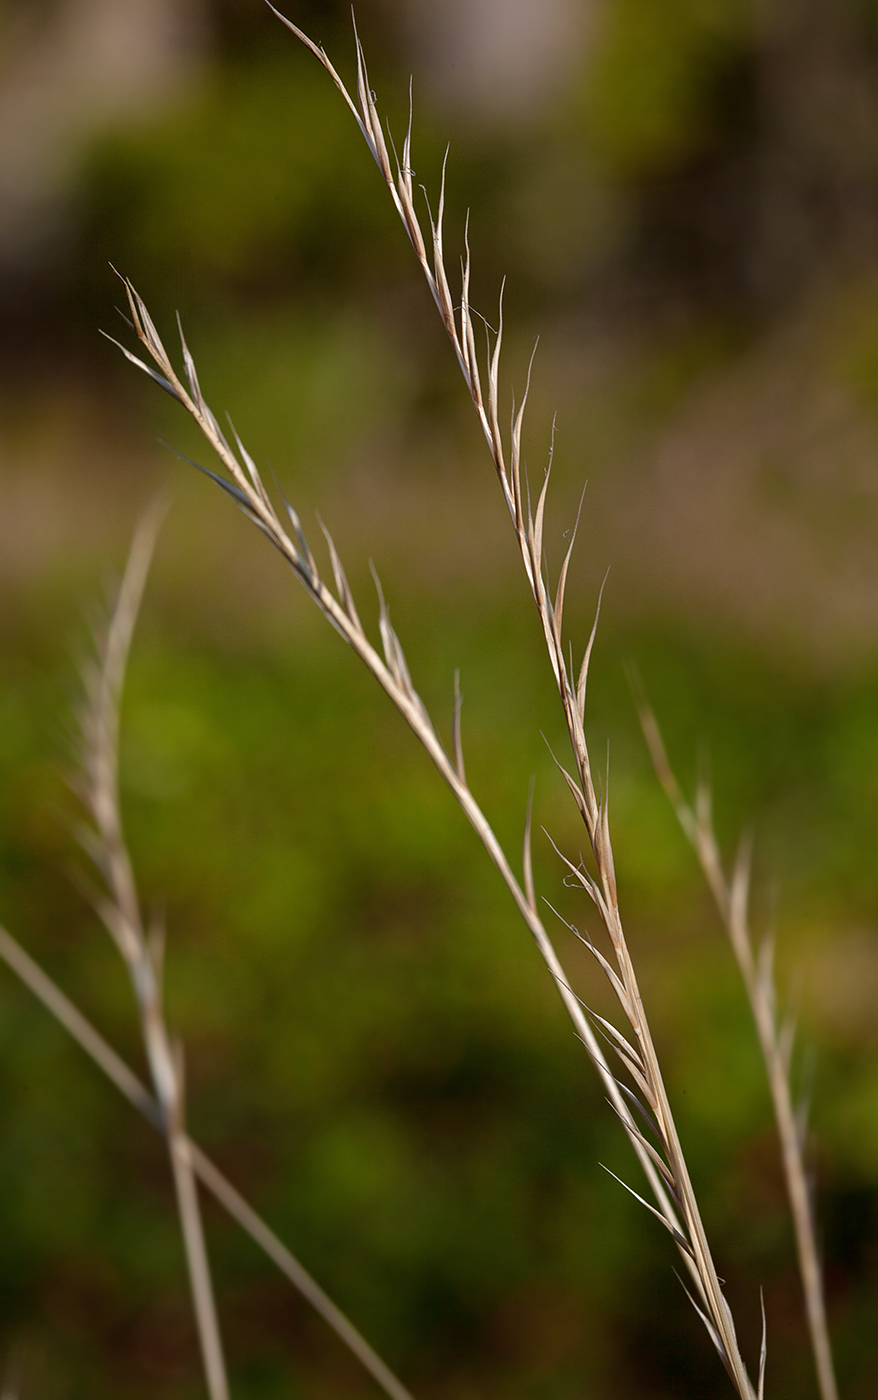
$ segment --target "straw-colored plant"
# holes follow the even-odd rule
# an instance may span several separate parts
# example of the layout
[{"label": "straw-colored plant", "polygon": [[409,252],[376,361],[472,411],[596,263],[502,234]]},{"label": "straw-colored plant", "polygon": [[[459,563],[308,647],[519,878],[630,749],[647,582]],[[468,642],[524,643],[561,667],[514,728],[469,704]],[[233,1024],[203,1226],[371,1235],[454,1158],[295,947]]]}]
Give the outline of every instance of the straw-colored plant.
[{"label": "straw-colored plant", "polygon": [[[549,469],[534,503],[522,468],[521,438],[527,391],[505,434],[500,427],[499,372],[503,333],[502,297],[497,332],[480,362],[475,316],[470,304],[470,254],[466,244],[459,293],[452,293],[443,244],[444,171],[435,214],[418,215],[411,160],[411,119],[398,157],[380,121],[358,40],[356,96],[352,96],[323,50],[283,16],[278,17],[323,65],[361,130],[400,216],[439,312],[478,417],[518,545],[567,727],[572,757],[568,767],[557,763],[586,828],[588,860],[560,855],[567,874],[591,899],[603,929],[602,944],[580,935],[608,979],[618,1004],[622,1028],[586,1009],[572,989],[540,912],[532,871],[530,810],[525,815],[521,875],[500,845],[466,778],[459,693],[455,699],[452,745],[447,749],[414,684],[377,577],[379,647],[363,625],[335,545],[324,529],[333,585],[326,581],[294,507],[284,498],[277,504],[234,428],[223,430],[202,392],[194,360],[180,330],[183,371],[178,372],[141,297],[124,277],[130,323],[147,357],[119,348],[190,413],[218,460],[219,468],[202,467],[278,550],[321,613],[361,659],[423,745],[500,874],[545,963],[646,1176],[653,1203],[640,1199],[668,1231],[685,1266],[687,1291],[741,1400],[763,1397],[766,1355],[765,1323],[755,1383],[748,1372],[709,1245],[624,930],[610,834],[608,784],[592,770],[585,724],[587,682],[597,620],[576,666],[563,632],[565,592],[573,540],[552,587],[542,547]],[[153,1081],[152,1096],[8,935],[0,934],[0,953],[98,1060],[120,1088],[166,1136],[177,1192],[209,1390],[214,1400],[229,1394],[197,1205],[196,1176],[235,1215],[330,1322],[388,1393],[400,1400],[409,1393],[185,1134],[183,1061],[164,1024],[161,1002],[162,935],[143,923],[120,821],[116,775],[118,706],[127,652],[147,567],[155,523],[140,530],[98,660],[87,672],[82,791],[90,822],[89,846],[105,884],[96,904],[128,967],[138,1003]],[[812,1213],[806,1190],[801,1132],[788,1086],[792,1033],[777,1024],[769,944],[755,955],[747,920],[748,861],[744,851],[729,882],[724,873],[704,793],[693,810],[686,804],[668,766],[656,724],[645,706],[641,715],[657,769],[702,864],[744,977],[768,1070],[794,1218],[808,1319],[822,1400],[836,1400]]]}]

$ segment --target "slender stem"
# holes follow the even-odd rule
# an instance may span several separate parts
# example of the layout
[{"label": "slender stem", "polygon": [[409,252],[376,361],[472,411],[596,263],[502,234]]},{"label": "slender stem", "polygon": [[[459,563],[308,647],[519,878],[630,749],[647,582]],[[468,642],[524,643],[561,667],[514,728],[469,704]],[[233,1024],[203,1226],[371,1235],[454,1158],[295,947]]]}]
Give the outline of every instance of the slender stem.
[{"label": "slender stem", "polygon": [[143,1038],[165,1132],[174,1181],[201,1352],[210,1400],[229,1400],[229,1389],[214,1295],[195,1182],[185,1136],[182,1056],[174,1053],[163,1014],[161,991],[161,950],[159,937],[148,938],[143,924],[133,869],[123,834],[118,784],[118,741],[120,704],[129,649],[163,510],[161,504],[145,516],[135,535],[121,587],[96,664],[85,671],[86,699],[82,719],[85,802],[95,825],[90,847],[106,884],[106,894],[98,899],[98,909],[127,966],[140,1015]]},{"label": "slender stem", "polygon": [[731,883],[725,874],[711,815],[709,795],[703,788],[694,807],[687,802],[670,765],[656,718],[641,697],[639,706],[641,722],[656,773],[694,850],[733,949],[751,1009],[766,1070],[781,1149],[782,1163],[792,1218],[809,1336],[821,1400],[839,1400],[827,1315],[823,1277],[816,1237],[816,1227],[805,1163],[803,1136],[793,1103],[790,1075],[791,1042],[778,1024],[769,945],[765,946],[763,957],[756,959],[749,921],[749,854],[743,847]]},{"label": "slender stem", "polygon": [[[416,733],[460,803],[506,883],[539,948],[577,1029],[597,1064],[608,1093],[641,1160],[659,1204],[659,1216],[676,1239],[705,1309],[697,1307],[742,1400],[755,1395],[737,1344],[733,1320],[722,1293],[675,1126],[619,916],[606,804],[597,802],[584,730],[585,682],[594,634],[588,644],[577,683],[568,672],[562,641],[563,596],[570,553],[565,558],[554,603],[549,595],[542,554],[542,535],[548,473],[533,517],[521,480],[521,429],[525,398],[513,422],[508,455],[500,433],[498,411],[498,369],[502,330],[502,316],[487,370],[487,401],[474,349],[472,317],[468,302],[469,251],[464,261],[462,302],[455,312],[443,260],[442,214],[445,195],[440,195],[436,220],[430,213],[430,240],[424,236],[412,201],[408,135],[395,175],[368,78],[362,47],[357,43],[357,100],[356,104],[323,51],[287,20],[283,20],[324,65],[357,120],[411,240],[450,339],[478,414],[516,534],[525,571],[538,609],[550,660],[566,715],[579,781],[564,773],[586,823],[598,879],[579,869],[573,871],[595,902],[612,944],[618,972],[589,943],[611,980],[635,1034],[637,1050],[622,1038],[622,1057],[657,1117],[665,1161],[648,1145],[636,1126],[567,980],[530,896],[521,888],[464,780],[458,735],[455,742],[456,763],[446,753],[410,677],[404,655],[379,591],[383,661],[364,633],[333,544],[329,541],[338,598],[325,587],[295,511],[287,504],[295,541],[281,524],[254,463],[235,433],[237,452],[230,446],[203,397],[191,355],[180,333],[188,390],[175,370],[142,299],[124,278],[134,330],[159,372],[121,346],[124,354],[174,396],[195,419],[229,475],[210,473],[288,561],[320,609],[369,668]],[[681,1230],[675,1208],[683,1214]],[[426,251],[432,241],[432,264]]]},{"label": "slender stem", "polygon": [[[182,1135],[181,1144],[188,1153],[194,1172],[219,1203],[271,1259],[344,1342],[392,1400],[412,1400],[412,1396],[308,1272],[190,1136]],[[0,926],[0,957],[68,1032],[156,1131],[166,1135],[166,1125],[160,1107],[143,1083],[54,982],[9,933]]]},{"label": "slender stem", "polygon": [[210,1395],[218,1400],[228,1400],[229,1393],[210,1270],[201,1219],[191,1153],[186,1136],[179,1127],[171,1126],[169,1133],[170,1154],[181,1221],[185,1243],[204,1365]]}]

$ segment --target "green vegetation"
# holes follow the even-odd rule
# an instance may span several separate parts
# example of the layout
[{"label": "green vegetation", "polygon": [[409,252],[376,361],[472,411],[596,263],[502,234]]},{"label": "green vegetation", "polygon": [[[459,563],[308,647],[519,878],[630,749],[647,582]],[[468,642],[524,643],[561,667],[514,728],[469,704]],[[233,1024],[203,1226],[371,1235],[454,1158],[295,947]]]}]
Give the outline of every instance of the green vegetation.
[{"label": "green vegetation", "polygon": [[[78,816],[64,785],[82,615],[157,478],[171,472],[178,487],[133,650],[122,735],[122,803],[145,899],[168,920],[168,1018],[186,1042],[190,1128],[419,1396],[585,1397],[730,1393],[673,1274],[668,1241],[597,1163],[636,1183],[630,1153],[501,885],[411,736],[336,637],[319,631],[280,564],[193,472],[143,448],[159,436],[190,456],[202,453],[179,411],[94,348],[60,376],[4,388],[19,427],[7,490],[44,471],[46,421],[55,433],[58,512],[110,519],[102,534],[63,542],[3,579],[0,709],[0,917],[133,1063],[141,1064],[130,991],[85,899],[71,833]],[[568,606],[570,635],[585,638],[603,571],[612,564],[592,675],[590,729],[596,760],[609,741],[614,842],[625,913],[694,1177],[749,1358],[758,1353],[760,1285],[769,1318],[769,1393],[780,1400],[814,1394],[769,1105],[746,1005],[695,865],[648,764],[625,667],[635,662],[688,789],[708,762],[722,841],[731,853],[743,826],[756,830],[758,917],[778,921],[781,987],[801,981],[801,1044],[818,1047],[811,1102],[830,1305],[845,1400],[870,1394],[878,1227],[874,987],[878,966],[874,866],[878,691],[873,616],[846,634],[849,605],[807,619],[810,595],[797,573],[825,560],[792,543],[782,563],[791,591],[767,623],[759,557],[778,537],[754,535],[731,589],[691,569],[701,541],[688,529],[661,550],[632,515],[663,500],[654,460],[693,423],[722,453],[733,423],[773,516],[811,520],[817,541],[842,517],[868,546],[874,367],[874,272],[837,262],[819,297],[808,264],[784,307],[736,279],[759,239],[731,259],[697,219],[712,187],[692,172],[761,147],[745,101],[760,45],[742,6],[673,4],[658,25],[655,6],[619,0],[575,82],[530,138],[456,132],[451,166],[472,207],[482,310],[494,305],[493,269],[512,263],[510,373],[521,386],[532,331],[543,329],[528,450],[532,481],[542,476],[551,411],[560,406],[557,488],[548,535],[557,567],[584,475],[591,478]],[[418,689],[449,734],[453,669],[461,668],[468,776],[506,845],[517,851],[531,773],[538,820],[565,851],[582,842],[542,734],[561,756],[564,739],[490,472],[375,173],[324,74],[273,31],[232,58],[226,50],[182,105],[88,153],[81,242],[71,250],[40,350],[112,325],[105,253],[157,297],[163,332],[179,305],[206,392],[304,511],[318,508],[338,541],[370,628],[368,559],[374,556]],[[0,974],[0,1344],[22,1368],[21,1398],[202,1394],[171,1184],[163,1148],[9,975]],[[354,1397],[370,1391],[331,1335],[217,1211],[206,1222],[236,1396]],[[538,265],[539,222],[564,224],[564,209],[542,209],[522,232],[504,221],[523,201],[549,133],[583,179],[547,269]],[[833,496],[809,465],[797,475],[795,426],[825,390],[861,436]],[[798,363],[799,345],[816,378],[776,408],[780,443],[766,441],[742,380]],[[667,195],[710,268],[709,287],[642,249],[668,240]],[[537,888],[579,928],[592,918],[539,834],[534,837]],[[553,928],[585,1000],[606,1014],[605,988],[560,926]],[[447,124],[417,98],[417,133],[431,182]],[[320,38],[340,56],[350,39],[331,15]],[[577,262],[582,211],[604,226]],[[405,90],[392,62],[393,78],[372,74],[382,98]],[[720,471],[708,454],[700,483],[706,500]],[[711,395],[743,410],[711,419]],[[835,462],[828,429],[812,455]],[[829,598],[842,568],[819,577]]]}]

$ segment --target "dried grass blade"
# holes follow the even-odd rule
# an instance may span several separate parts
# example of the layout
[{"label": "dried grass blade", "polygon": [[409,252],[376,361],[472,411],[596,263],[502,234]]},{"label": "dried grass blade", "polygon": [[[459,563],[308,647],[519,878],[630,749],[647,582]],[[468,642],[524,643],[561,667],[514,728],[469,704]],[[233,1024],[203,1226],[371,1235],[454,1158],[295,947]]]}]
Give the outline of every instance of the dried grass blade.
[{"label": "dried grass blade", "polygon": [[551,457],[545,473],[543,483],[538,500],[535,519],[529,531],[532,558],[535,576],[542,575],[543,549],[544,517],[546,501],[551,475]]},{"label": "dried grass blade", "polygon": [[[627,1132],[637,1140],[648,1154],[663,1178],[678,1209],[682,1209],[682,1204],[676,1180],[660,1153],[649,1142],[633,1122],[629,1119],[619,1115],[622,1122]],[[609,1105],[618,1113],[613,1104]]]},{"label": "dried grass blade", "polygon": [[120,350],[128,361],[146,374],[176,401],[181,402],[179,394],[172,384],[163,376],[144,362],[113,337],[104,331],[99,331],[101,335]]},{"label": "dried grass blade", "polygon": [[6,964],[98,1065],[119,1090],[158,1131],[164,1131],[162,1115],[158,1104],[137,1076],[95,1029],[88,1020],[5,928],[0,927],[0,956]]},{"label": "dried grass blade", "polygon": [[455,669],[454,678],[454,703],[452,729],[453,753],[456,772],[462,784],[466,785],[466,778],[462,742],[461,721],[462,699],[460,688],[459,671]]},{"label": "dried grass blade", "polygon": [[327,72],[352,114],[374,158],[375,154],[369,134],[362,120],[359,112],[347,88],[326,54],[324,49],[313,41],[291,21],[273,6],[269,0],[264,1],[275,15],[318,60]]},{"label": "dried grass blade", "polygon": [[564,767],[550,748],[549,752],[555,765],[564,779],[585,822],[587,822],[587,807],[584,795],[577,781]]},{"label": "dried grass blade", "polygon": [[[488,374],[488,415],[490,427],[490,436],[489,443],[494,461],[504,487],[508,492],[508,487],[502,455],[502,442],[499,424],[499,367],[504,328],[504,315],[503,308],[505,288],[505,276],[501,282],[498,303],[498,324],[493,351],[490,358]],[[498,447],[501,451],[498,457]]]},{"label": "dried grass blade", "polygon": [[[530,390],[532,370],[539,342],[537,340],[534,345],[529,362],[524,391],[521,402],[515,415],[512,426],[510,455],[513,479],[516,483],[515,488],[516,496],[520,498],[520,486],[517,479],[520,478],[521,462],[521,440],[524,414],[526,409]],[[536,581],[532,580],[532,587]],[[506,485],[504,472],[504,485]]]},{"label": "dried grass blade", "polygon": [[319,522],[329,549],[332,568],[338,596],[346,614],[358,631],[363,629],[359,618],[352,593],[339,555],[330,533],[321,520]]},{"label": "dried grass blade", "polygon": [[607,571],[601,584],[594,619],[578,676],[576,691],[576,702],[580,723],[584,725],[588,673],[599,622],[603,595],[609,572]]},{"label": "dried grass blade", "polygon": [[[570,542],[563,561],[558,580],[553,608],[552,623],[557,645],[561,646],[563,619],[563,614],[567,577],[580,523],[586,488],[582,492],[575,522],[571,535]],[[550,454],[550,464],[554,449],[554,422],[552,450]],[[572,687],[572,659],[570,671]]]},{"label": "dried grass blade", "polygon": [[591,1012],[592,1019],[601,1025],[612,1043],[614,1047],[627,1064],[634,1065],[640,1074],[644,1075],[646,1071],[640,1056],[627,1039],[612,1023],[595,1012]]},{"label": "dried grass blade", "polygon": [[169,1124],[170,1155],[183,1234],[189,1266],[208,1390],[212,1400],[229,1400],[229,1390],[210,1270],[202,1225],[193,1165],[184,1128],[184,1073],[182,1047],[177,1046],[175,1072],[176,1110]]},{"label": "dried grass blade", "polygon": [[228,1400],[228,1384],[205,1242],[191,1163],[184,1145],[184,1098],[181,1056],[174,1056],[162,1015],[161,992],[143,924],[131,860],[124,837],[119,804],[118,775],[119,712],[130,646],[165,503],[160,498],[140,523],[134,537],[119,592],[99,652],[96,683],[90,685],[81,719],[87,807],[104,852],[99,863],[108,887],[101,903],[103,914],[126,963],[140,1014],[142,1033],[169,1148],[205,1377],[211,1400]]},{"label": "dried grass blade", "polygon": [[251,503],[245,493],[236,484],[165,443],[161,443],[180,460],[185,462],[210,479],[234,500],[236,504],[251,521],[258,525],[262,524],[254,514]]},{"label": "dried grass blade", "polygon": [[650,1103],[653,1108],[657,1108],[657,1103],[654,1092],[647,1077],[638,1066],[636,1062],[628,1058],[624,1051],[617,1044],[613,1043],[613,1048],[634,1082]]},{"label": "dried grass blade", "polygon": [[369,83],[368,72],[363,48],[357,30],[355,17],[352,15],[357,53],[357,92],[364,123],[368,131],[374,156],[397,207],[401,212],[398,193],[394,184],[391,164],[383,129],[378,113],[374,95]]},{"label": "dried grass blade", "polygon": [[734,865],[728,901],[730,923],[732,927],[739,931],[739,936],[743,942],[749,943],[747,931],[752,859],[752,838],[748,835],[743,835],[739,843]]},{"label": "dried grass blade", "polygon": [[409,203],[413,204],[413,185],[412,181],[413,173],[411,162],[411,152],[413,121],[413,80],[410,75],[409,86],[409,109],[406,133],[403,144],[403,151],[402,162],[399,172],[399,177],[404,185],[408,198]]},{"label": "dried grass blade", "polygon": [[533,872],[531,835],[532,829],[532,813],[535,781],[532,776],[528,799],[523,844],[523,869],[524,887],[529,906],[532,910],[536,910],[536,899]]},{"label": "dried grass blade", "polygon": [[300,569],[304,566],[304,575],[308,586],[314,586],[319,578],[319,571],[307,540],[299,515],[285,495],[281,494],[284,507],[293,529],[298,547],[297,556],[294,562]]},{"label": "dried grass blade", "polygon": [[653,712],[646,699],[642,684],[635,668],[629,666],[629,680],[634,694],[641,726],[655,773],[673,808],[679,823],[691,845],[697,849],[698,832],[694,814],[685,799],[670,765],[659,725]]},{"label": "dried grass blade", "polygon": [[760,1289],[760,1301],[762,1321],[762,1327],[757,1394],[757,1400],[763,1400],[764,1394],[764,1384],[767,1355],[767,1323],[764,1300],[764,1292]]},{"label": "dried grass blade", "polygon": [[668,1220],[659,1210],[654,1207],[618,1176],[602,1163],[602,1168],[627,1191],[659,1221],[672,1236],[680,1249],[689,1257],[694,1259],[694,1253],[691,1246],[679,1229]]},{"label": "dried grass blade", "polygon": [[171,362],[169,357],[145,303],[128,278],[121,278],[125,287],[137,334],[156,360],[164,365],[169,366]]},{"label": "dried grass blade", "polygon": [[[400,647],[382,602],[381,627],[386,666],[363,637],[351,636],[350,641],[421,738],[483,840],[537,942],[577,1027],[583,1026],[585,1036],[593,1036],[590,1025],[582,1019],[562,977],[559,964],[544,929],[535,918],[485,818],[467,789],[463,789],[450,761],[432,731],[423,727],[424,710],[412,692],[406,691],[400,668],[405,666]],[[594,851],[602,890],[589,878],[579,878],[595,902],[614,942],[626,959],[625,976],[636,986],[616,909],[616,893],[606,816],[594,796],[583,734],[571,718],[571,736],[582,783],[584,817]],[[735,1381],[740,1394],[749,1400],[753,1393],[740,1358],[728,1310],[724,1306],[694,1199],[680,1154],[687,1216],[698,1267],[720,1334],[729,1343]],[[390,175],[385,144],[358,39],[358,89],[364,121],[371,130],[375,146],[383,155],[382,169],[397,207],[407,218]],[[547,618],[546,593],[542,577],[531,571],[527,551],[523,546],[522,556],[543,624],[553,669],[567,708],[566,675],[553,648]],[[487,434],[506,500],[522,544],[520,521],[504,467],[500,434],[496,423],[487,423]],[[637,1030],[649,1055],[650,1072],[661,1094],[661,1118],[670,1124],[665,1134],[680,1152],[646,1024],[643,1019]],[[647,1154],[640,1149],[641,1160],[659,1202],[667,1200],[663,1184]],[[523,404],[513,423],[511,452],[520,463]],[[312,595],[329,618],[334,618],[335,600],[315,585]],[[615,1083],[607,1070],[608,1088],[616,1095]],[[436,283],[427,272],[432,291],[437,295]],[[660,1216],[676,1236],[681,1233]]]},{"label": "dried grass blade", "polygon": [[471,255],[469,241],[469,212],[467,211],[464,229],[464,239],[465,253],[462,264],[461,337],[461,347],[464,371],[472,398],[481,418],[484,413],[484,404],[478,360],[475,344],[475,335],[469,295],[471,272]]},{"label": "dried grass blade", "polygon": [[[389,1370],[356,1329],[294,1256],[192,1139],[187,1137],[186,1142],[194,1170],[202,1183],[338,1334],[393,1400],[412,1400],[410,1394]],[[107,1076],[122,1094],[158,1132],[165,1134],[165,1123],[159,1105],[138,1077],[69,999],[5,929],[0,926],[0,957]]]},{"label": "dried grass blade", "polygon": [[186,341],[179,312],[176,316],[179,336],[184,362],[185,371],[191,394],[195,403],[200,410],[204,411],[205,405],[198,378],[196,367]]},{"label": "dried grass blade", "polygon": [[639,1114],[648,1127],[654,1134],[657,1140],[661,1141],[661,1135],[656,1122],[652,1115],[634,1092],[626,1085],[620,1082],[618,1086],[624,1097]]},{"label": "dried grass blade", "polygon": [[374,565],[370,565],[379,600],[379,627],[385,660],[395,681],[410,699],[415,695],[414,689],[401,644],[390,621],[390,617],[380,580]]},{"label": "dried grass blade", "polygon": [[446,148],[442,168],[439,198],[435,223],[430,214],[430,220],[433,244],[433,279],[437,291],[439,307],[448,333],[453,343],[457,345],[457,331],[454,317],[453,302],[444,264],[443,231],[446,185],[446,172],[449,149]]},{"label": "dried grass blade", "polygon": [[[243,462],[253,487],[264,504],[269,500],[259,471],[252,457],[245,447],[230,416],[228,416],[229,425],[240,457]],[[207,413],[213,418],[212,414],[208,408]]]},{"label": "dried grass blade", "polygon": [[679,1280],[692,1306],[704,1325],[731,1380],[735,1385],[735,1379],[732,1366],[727,1352],[719,1332],[710,1318],[695,1299],[682,1279]]},{"label": "dried grass blade", "polygon": [[669,763],[659,729],[652,713],[641,697],[639,705],[642,724],[656,772],[672,804],[679,821],[698,858],[735,954],[757,1029],[772,1098],[794,1228],[806,1316],[821,1400],[838,1400],[814,1218],[803,1154],[803,1145],[794,1110],[789,1080],[789,1063],[792,1050],[792,1032],[788,1025],[777,1028],[772,970],[773,940],[769,934],[755,960],[748,922],[749,842],[741,842],[731,885],[724,874],[712,822],[710,792],[706,782],[699,783],[694,809],[687,803]]}]

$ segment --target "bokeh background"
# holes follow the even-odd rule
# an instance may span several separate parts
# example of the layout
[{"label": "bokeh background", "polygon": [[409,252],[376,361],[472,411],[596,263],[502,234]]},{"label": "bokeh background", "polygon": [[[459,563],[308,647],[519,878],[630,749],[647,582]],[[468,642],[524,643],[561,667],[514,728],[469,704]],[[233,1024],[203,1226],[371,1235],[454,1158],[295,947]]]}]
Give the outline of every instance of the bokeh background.
[{"label": "bokeh background", "polygon": [[[496,481],[434,309],[361,137],[321,69],[257,0],[4,0],[0,8],[0,643],[0,918],[139,1067],[138,1029],[123,969],[82,896],[68,734],[90,614],[121,567],[136,517],[163,482],[174,486],[132,659],[122,735],[125,815],[146,903],[166,913],[169,1017],[186,1042],[191,1130],[421,1397],[659,1400],[731,1393],[674,1273],[669,1240],[598,1164],[638,1185],[634,1162],[505,891],[412,737],[255,532],[219,493],[158,442],[205,457],[182,413],[97,334],[120,331],[112,263],[133,278],[169,339],[179,309],[212,406],[229,411],[255,458],[271,465],[316,541],[318,510],[336,538],[365,618],[374,619],[374,559],[421,695],[449,730],[454,668],[460,668],[469,777],[505,843],[518,852],[531,773],[536,777],[536,823],[572,854],[583,841],[545,741],[564,754],[556,702]],[[637,667],[686,784],[709,771],[725,849],[749,828],[756,844],[755,925],[778,929],[780,982],[801,1027],[796,1082],[810,1098],[820,1225],[843,1395],[874,1395],[878,1250],[878,5],[855,0],[359,0],[357,15],[381,109],[400,138],[414,75],[416,176],[433,192],[450,141],[447,236],[452,270],[470,212],[475,304],[495,323],[499,280],[507,274],[504,395],[519,394],[539,334],[525,447],[532,481],[541,479],[557,414],[548,546],[556,566],[588,480],[568,607],[571,639],[581,647],[609,568],[589,708],[595,755],[608,753],[622,906],[721,1273],[755,1363],[762,1287],[769,1324],[769,1391],[778,1400],[814,1395],[768,1098],[738,980],[698,873],[648,766],[627,674]],[[5,969],[0,968],[0,1347],[25,1399],[203,1394],[170,1181],[161,1145]],[[334,1338],[210,1202],[205,1209],[235,1395],[336,1400],[374,1393]],[[298,0],[289,13],[353,76],[350,16],[342,0]],[[579,928],[594,924],[541,833],[534,846],[540,891]],[[557,944],[584,999],[610,1005],[583,951],[559,921]]]}]

